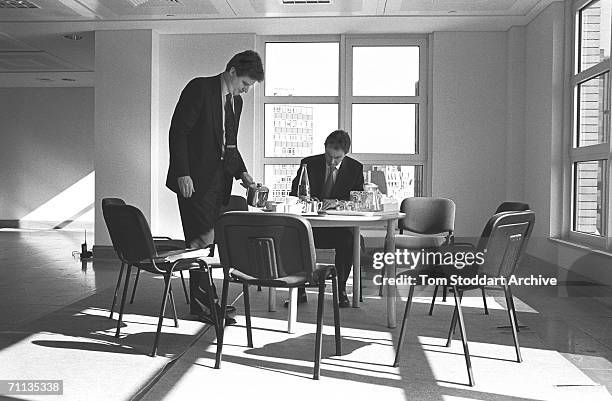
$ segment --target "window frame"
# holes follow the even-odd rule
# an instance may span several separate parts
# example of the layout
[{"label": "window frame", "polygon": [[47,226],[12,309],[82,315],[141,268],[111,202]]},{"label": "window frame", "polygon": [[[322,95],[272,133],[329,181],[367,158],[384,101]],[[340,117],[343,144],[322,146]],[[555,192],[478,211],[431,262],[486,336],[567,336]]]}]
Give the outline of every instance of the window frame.
[{"label": "window frame", "polygon": [[[592,246],[601,249],[612,249],[612,213],[610,213],[610,201],[612,197],[612,139],[609,134],[605,142],[598,144],[578,147],[577,138],[579,103],[579,85],[589,80],[608,72],[608,77],[612,76],[612,56],[607,60],[602,61],[584,70],[580,70],[581,58],[581,11],[599,0],[575,0],[570,6],[570,11],[568,21],[569,29],[568,52],[570,60],[567,64],[570,72],[568,85],[566,109],[568,113],[565,147],[566,147],[564,183],[565,188],[563,212],[567,218],[563,219],[563,234],[571,242]],[[575,163],[604,160],[602,203],[602,218],[603,236],[574,231],[576,212],[576,188]],[[612,79],[608,78],[608,103],[612,92]],[[610,112],[607,117],[607,123],[610,127]]]},{"label": "window frame", "polygon": [[[430,160],[429,153],[430,134],[428,128],[430,109],[428,102],[429,86],[429,44],[427,35],[279,35],[275,36],[258,36],[257,48],[265,64],[266,43],[273,42],[288,43],[339,42],[339,82],[338,96],[265,96],[265,82],[255,87],[255,122],[256,132],[254,136],[254,172],[256,176],[264,178],[265,165],[282,164],[298,164],[303,157],[265,157],[265,104],[338,104],[338,128],[348,131],[352,138],[352,105],[365,103],[382,104],[387,103],[418,104],[416,148],[416,154],[376,154],[350,153],[350,155],[364,164],[373,165],[395,165],[420,166],[421,193],[416,196],[428,196],[431,187]],[[419,46],[419,84],[417,96],[352,96],[353,84],[352,80],[353,46],[415,46]],[[320,152],[315,150],[315,154],[324,152],[321,143]]]}]

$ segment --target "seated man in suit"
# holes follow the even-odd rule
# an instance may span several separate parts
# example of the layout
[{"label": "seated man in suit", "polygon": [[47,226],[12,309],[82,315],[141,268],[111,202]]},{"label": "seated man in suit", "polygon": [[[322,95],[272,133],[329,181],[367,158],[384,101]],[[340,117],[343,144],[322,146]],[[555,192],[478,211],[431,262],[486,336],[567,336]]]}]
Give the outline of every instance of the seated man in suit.
[{"label": "seated man in suit", "polygon": [[[350,149],[351,139],[346,131],[336,130],[329,135],[325,141],[325,153],[304,158],[300,164],[306,164],[311,191],[311,196],[322,200],[324,209],[336,207],[338,200],[350,200],[350,191],[363,191],[364,178],[363,173],[363,165],[354,159],[346,156]],[[335,249],[335,265],[338,273],[339,303],[342,308],[350,306],[346,290],[346,283],[351,270],[353,249],[353,234],[351,228],[313,228],[313,234],[316,248],[323,249]],[[301,167],[292,183],[291,195],[296,196],[301,172]],[[307,301],[304,287],[298,289],[298,302],[302,303]]]}]

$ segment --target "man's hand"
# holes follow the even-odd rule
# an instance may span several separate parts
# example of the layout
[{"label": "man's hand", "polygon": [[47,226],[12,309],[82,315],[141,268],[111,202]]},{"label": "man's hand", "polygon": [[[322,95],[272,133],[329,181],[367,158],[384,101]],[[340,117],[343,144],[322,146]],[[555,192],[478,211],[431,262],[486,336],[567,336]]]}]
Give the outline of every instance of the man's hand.
[{"label": "man's hand", "polygon": [[322,210],[326,210],[334,208],[338,205],[338,200],[336,199],[324,199],[323,201]]},{"label": "man's hand", "polygon": [[242,178],[242,182],[241,184],[243,187],[248,189],[250,185],[254,184],[254,180],[253,179],[248,172],[243,172],[242,175],[241,180]]},{"label": "man's hand", "polygon": [[182,176],[177,179],[180,192],[184,198],[190,198],[195,191],[193,184],[193,182],[190,176]]}]

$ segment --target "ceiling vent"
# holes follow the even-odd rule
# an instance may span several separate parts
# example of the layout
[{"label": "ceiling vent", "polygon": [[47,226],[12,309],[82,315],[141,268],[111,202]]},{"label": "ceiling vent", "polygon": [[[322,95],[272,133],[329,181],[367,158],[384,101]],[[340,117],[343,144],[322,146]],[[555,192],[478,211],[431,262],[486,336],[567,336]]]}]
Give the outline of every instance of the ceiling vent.
[{"label": "ceiling vent", "polygon": [[328,5],[332,4],[332,0],[282,0],[283,5]]},{"label": "ceiling vent", "polygon": [[34,9],[40,8],[39,6],[27,0],[0,0],[0,9],[31,9],[36,8]]},{"label": "ceiling vent", "polygon": [[169,6],[182,6],[183,4],[178,0],[127,0],[135,7],[146,5],[147,7],[152,6],[150,7]]}]

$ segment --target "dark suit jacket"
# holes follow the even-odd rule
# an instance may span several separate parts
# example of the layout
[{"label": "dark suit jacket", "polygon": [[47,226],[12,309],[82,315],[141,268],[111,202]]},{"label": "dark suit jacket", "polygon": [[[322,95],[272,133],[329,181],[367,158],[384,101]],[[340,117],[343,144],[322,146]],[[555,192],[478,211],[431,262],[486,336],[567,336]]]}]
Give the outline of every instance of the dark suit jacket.
[{"label": "dark suit jacket", "polygon": [[[356,160],[346,156],[343,160],[338,171],[335,183],[330,196],[331,199],[350,200],[350,191],[363,191],[364,178],[363,177],[363,165]],[[326,166],[326,160],[324,154],[312,156],[302,159],[301,164],[306,164],[308,172],[309,181],[311,189],[311,196],[321,198],[321,194],[325,180]],[[302,168],[300,167],[295,178],[293,180],[291,194],[296,197]]]},{"label": "dark suit jacket", "polygon": [[[169,134],[170,163],[166,182],[166,186],[176,193],[180,193],[177,182],[177,178],[183,176],[190,176],[193,180],[195,192],[193,196],[197,199],[205,194],[210,186],[213,174],[217,169],[222,168],[223,126],[222,102],[221,97],[221,75],[209,77],[198,77],[190,81],[183,90],[173,113]],[[232,179],[231,174],[225,173],[224,186],[225,204],[231,195]],[[234,109],[238,123],[240,118],[243,103],[241,96],[234,96]],[[242,165],[236,173],[234,178],[239,179],[244,171],[248,171],[241,160]]]}]

